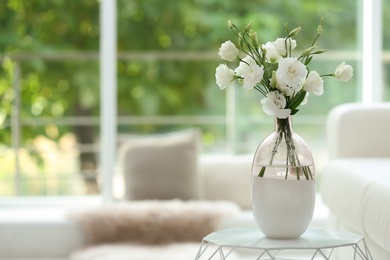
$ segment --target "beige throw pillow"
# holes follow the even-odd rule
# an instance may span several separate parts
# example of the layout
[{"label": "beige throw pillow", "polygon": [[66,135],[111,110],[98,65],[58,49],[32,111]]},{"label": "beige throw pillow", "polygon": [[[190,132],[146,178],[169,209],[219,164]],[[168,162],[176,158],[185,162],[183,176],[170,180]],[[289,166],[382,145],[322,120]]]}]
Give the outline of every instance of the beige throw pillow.
[{"label": "beige throw pillow", "polygon": [[122,145],[120,153],[122,171],[125,183],[125,199],[134,200],[157,199],[165,200],[170,199],[181,199],[186,200],[199,198],[198,157],[200,146],[200,131],[196,129],[192,129],[183,131],[165,134],[142,136],[132,136]]}]

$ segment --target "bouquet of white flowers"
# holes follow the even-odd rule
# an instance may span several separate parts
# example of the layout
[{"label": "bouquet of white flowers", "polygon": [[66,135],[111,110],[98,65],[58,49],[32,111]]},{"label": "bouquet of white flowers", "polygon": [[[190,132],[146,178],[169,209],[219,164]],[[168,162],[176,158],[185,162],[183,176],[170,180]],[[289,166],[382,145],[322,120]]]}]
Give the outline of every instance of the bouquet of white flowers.
[{"label": "bouquet of white flowers", "polygon": [[[220,64],[216,69],[216,82],[220,89],[224,89],[228,87],[236,80],[248,91],[255,89],[265,97],[261,101],[265,114],[275,117],[276,133],[265,139],[271,144],[262,146],[271,149],[262,154],[260,145],[255,155],[253,172],[258,176],[262,177],[273,172],[278,176],[283,176],[286,180],[291,175],[298,179],[314,180],[313,172],[311,163],[307,163],[302,147],[307,145],[301,145],[291,127],[290,117],[298,112],[298,107],[306,103],[309,93],[319,96],[323,94],[324,84],[323,77],[330,76],[342,81],[348,81],[353,75],[353,68],[343,62],[331,73],[321,75],[314,70],[310,70],[308,66],[314,57],[327,51],[322,49],[317,49],[316,43],[323,31],[323,21],[317,28],[317,34],[312,43],[306,50],[293,57],[293,51],[297,46],[297,42],[293,38],[301,31],[300,27],[290,31],[285,24],[286,37],[260,44],[257,37],[257,33],[251,29],[252,22],[242,29],[238,29],[233,23],[229,21],[229,27],[238,38],[238,45],[240,50],[230,41],[224,42],[219,50],[219,54],[222,59],[229,61],[239,61],[238,67],[232,70],[225,64]],[[279,172],[274,169],[284,168],[286,170]],[[312,161],[311,152],[309,156]]]},{"label": "bouquet of white flowers", "polygon": [[[306,103],[309,93],[319,96],[323,94],[324,82],[322,77],[326,76],[330,76],[342,81],[347,81],[353,76],[353,70],[351,66],[347,65],[343,62],[336,68],[335,72],[321,75],[314,70],[310,70],[308,66],[314,56],[327,51],[322,49],[317,50],[316,43],[323,31],[323,23],[321,22],[317,29],[317,35],[310,46],[298,56],[293,57],[292,52],[297,46],[296,40],[292,39],[301,31],[300,27],[290,31],[285,24],[285,28],[287,35],[285,38],[279,38],[272,42],[270,41],[264,44],[260,44],[257,37],[257,33],[251,29],[252,22],[242,29],[239,29],[229,20],[229,26],[232,31],[238,38],[239,50],[233,42],[227,41],[222,44],[219,50],[219,54],[222,59],[229,61],[239,61],[238,67],[233,70],[229,68],[226,64],[220,64],[216,69],[216,82],[220,89],[224,89],[228,87],[236,80],[243,85],[243,89],[248,90],[255,89],[265,96],[261,101],[264,112],[268,115],[273,115],[279,118],[285,118],[298,112],[298,106]],[[242,59],[240,56],[240,49],[246,55]]]}]

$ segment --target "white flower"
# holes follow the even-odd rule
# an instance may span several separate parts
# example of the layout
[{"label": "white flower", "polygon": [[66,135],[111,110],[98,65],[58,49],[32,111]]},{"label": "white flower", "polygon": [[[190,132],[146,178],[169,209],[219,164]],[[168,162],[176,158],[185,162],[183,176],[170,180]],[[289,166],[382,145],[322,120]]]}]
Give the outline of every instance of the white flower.
[{"label": "white flower", "polygon": [[305,96],[300,105],[306,105],[308,101],[309,93],[310,92],[306,92]]},{"label": "white flower", "polygon": [[291,39],[290,37],[287,41],[287,43],[285,38],[279,38],[274,42],[266,42],[268,43],[262,45],[262,48],[266,50],[266,57],[269,62],[273,63],[277,62],[282,58],[286,56],[287,52],[286,47],[290,50],[290,45],[292,51],[296,46],[296,41]]},{"label": "white flower", "polygon": [[222,44],[219,50],[219,55],[222,59],[230,61],[235,61],[238,56],[239,52],[239,51],[235,45],[229,40]]},{"label": "white flower", "polygon": [[[317,29],[317,35],[310,46],[298,56],[293,55],[293,51],[297,48],[297,41],[293,39],[301,31],[300,26],[290,32],[286,26],[286,34],[285,38],[277,38],[273,41],[263,42],[259,43],[256,33],[249,27],[253,24],[251,23],[242,29],[237,28],[233,23],[229,22],[229,27],[238,38],[237,46],[230,41],[226,41],[221,45],[218,53],[221,58],[225,60],[234,62],[239,61],[238,66],[232,70],[225,64],[221,64],[217,67],[215,75],[217,83],[220,89],[225,89],[237,81],[246,91],[255,90],[266,97],[261,100],[262,108],[266,114],[275,116],[279,118],[286,118],[292,114],[296,114],[299,110],[298,107],[307,103],[309,95],[321,96],[324,91],[324,82],[323,77],[330,76],[342,81],[347,81],[351,79],[353,75],[353,70],[351,66],[341,63],[334,72],[329,72],[325,74],[319,74],[318,72],[309,70],[308,66],[315,54],[321,54],[327,50],[316,50],[316,43],[319,37],[322,33],[322,24]],[[246,57],[242,59],[240,53],[247,53]]]},{"label": "white flower", "polygon": [[264,69],[258,65],[256,63],[254,59],[250,56],[246,56],[239,64],[239,66],[235,69],[235,73],[240,76],[243,77],[243,88],[247,90],[253,89],[255,85],[261,82],[262,79],[264,74]]},{"label": "white flower", "polygon": [[274,63],[278,61],[282,58],[281,54],[279,53],[276,47],[273,42],[267,42],[267,43],[262,45],[262,48],[266,50],[266,57],[269,62]]},{"label": "white flower", "polygon": [[299,61],[295,58],[284,58],[280,60],[278,68],[275,74],[277,82],[277,86],[286,96],[290,96],[301,89],[302,84],[306,77],[307,73],[306,66]]},{"label": "white flower", "polygon": [[334,75],[338,80],[347,82],[347,81],[351,79],[353,75],[353,69],[350,65],[346,65],[345,62],[342,62],[336,69]]},{"label": "white flower", "polygon": [[[286,56],[288,50],[290,50],[290,46],[291,46],[291,50],[295,49],[296,45],[297,47],[296,41],[291,39],[292,38],[287,39],[287,41],[286,42],[286,38],[278,38],[274,43],[275,46],[279,54],[283,56]],[[287,50],[286,49],[287,46]]]},{"label": "white flower", "polygon": [[287,118],[291,113],[291,109],[286,109],[286,100],[285,96],[277,91],[272,91],[267,94],[267,97],[261,100],[261,104],[263,104],[263,110],[266,114],[271,116],[275,116],[279,118]]},{"label": "white flower", "polygon": [[315,71],[311,71],[308,76],[304,84],[303,89],[308,92],[310,92],[317,96],[319,96],[323,94],[323,88],[324,82],[320,75]]},{"label": "white flower", "polygon": [[215,75],[217,84],[221,90],[231,85],[234,79],[234,71],[229,68],[228,67],[226,64],[221,64],[216,68],[216,72]]}]

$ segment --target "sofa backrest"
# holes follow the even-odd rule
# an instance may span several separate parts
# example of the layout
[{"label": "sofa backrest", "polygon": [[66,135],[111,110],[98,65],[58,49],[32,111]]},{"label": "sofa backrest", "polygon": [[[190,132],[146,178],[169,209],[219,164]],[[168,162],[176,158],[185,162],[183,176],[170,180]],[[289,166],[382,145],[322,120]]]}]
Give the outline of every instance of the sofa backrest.
[{"label": "sofa backrest", "polygon": [[117,199],[134,200],[168,200],[172,199],[193,200],[209,200],[213,201],[222,200],[235,202],[242,208],[251,208],[250,191],[250,173],[253,155],[209,154],[201,154],[200,149],[200,133],[198,129],[188,129],[181,131],[162,134],[141,136],[137,135],[127,135],[120,146],[119,153],[119,169],[116,184],[121,183],[121,192],[116,193]]},{"label": "sofa backrest", "polygon": [[251,203],[250,187],[251,168],[253,155],[241,155],[218,154],[214,155],[202,155],[199,159],[199,166],[198,166],[202,199],[209,200],[225,200],[234,202],[244,209],[251,209]]},{"label": "sofa backrest", "polygon": [[328,150],[330,159],[350,157],[390,157],[390,103],[377,103],[369,105],[365,105],[361,103],[347,103],[336,107],[330,111],[327,120],[327,136]]}]

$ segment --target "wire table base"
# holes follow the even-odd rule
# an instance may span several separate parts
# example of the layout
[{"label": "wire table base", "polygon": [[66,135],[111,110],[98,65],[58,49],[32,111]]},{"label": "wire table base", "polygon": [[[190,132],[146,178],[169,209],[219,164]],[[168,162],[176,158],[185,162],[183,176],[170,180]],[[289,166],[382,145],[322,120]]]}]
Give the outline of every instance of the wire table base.
[{"label": "wire table base", "polygon": [[286,258],[285,254],[297,251],[309,253],[309,259],[323,259],[327,260],[331,259],[334,250],[340,248],[350,248],[352,260],[373,260],[368,248],[363,237],[352,233],[339,231],[333,231],[321,228],[313,228],[309,229],[300,237],[296,239],[286,240],[280,240],[267,238],[257,229],[240,229],[231,229],[216,231],[204,237],[197,254],[195,260],[208,259],[234,260],[241,258],[235,255],[235,251],[242,249],[250,249],[256,253],[255,259],[269,259],[273,260],[284,259],[303,259],[301,258]]}]

